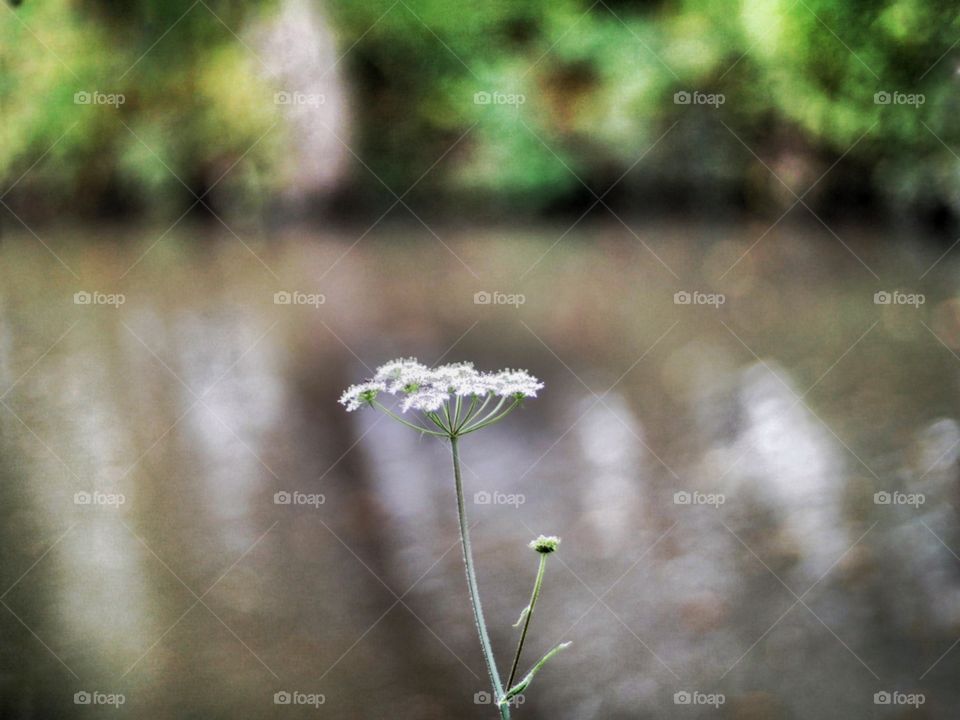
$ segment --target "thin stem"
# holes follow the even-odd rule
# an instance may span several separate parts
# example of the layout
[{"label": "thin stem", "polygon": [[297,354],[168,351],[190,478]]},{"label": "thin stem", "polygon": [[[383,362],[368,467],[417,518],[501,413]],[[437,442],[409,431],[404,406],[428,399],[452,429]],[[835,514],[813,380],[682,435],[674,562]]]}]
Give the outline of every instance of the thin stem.
[{"label": "thin stem", "polygon": [[470,423],[471,425],[476,424],[496,414],[507,400],[507,397],[500,397],[495,405],[492,409],[488,410],[486,416],[478,420],[476,419],[481,413],[478,412],[475,416],[474,420]]},{"label": "thin stem", "polygon": [[404,425],[423,433],[435,436],[446,437],[445,433],[440,433],[407,421],[397,415],[380,403],[376,401],[373,401],[373,405],[384,412],[390,417]]},{"label": "thin stem", "polygon": [[506,410],[495,416],[492,413],[482,420],[472,425],[459,433],[461,436],[475,431],[496,423],[511,412],[518,407],[520,403],[520,399],[516,399]]},{"label": "thin stem", "polygon": [[451,429],[455,429],[459,425],[462,406],[462,396],[458,395],[457,394],[455,404],[455,409],[453,417],[453,421],[451,425]]},{"label": "thin stem", "polygon": [[488,394],[481,404],[478,396],[474,396],[473,402],[469,411],[458,429],[458,431],[464,428],[476,418],[484,409],[489,403],[493,395]]},{"label": "thin stem", "polygon": [[427,412],[425,414],[427,418],[431,420],[442,432],[441,434],[445,437],[449,437],[449,431],[443,424],[438,415],[434,412]]},{"label": "thin stem", "polygon": [[[458,440],[455,436],[450,438],[454,471],[460,532],[464,562],[472,607],[484,657],[497,702],[503,697],[504,691],[496,665],[481,605],[475,571],[466,513],[458,447]],[[501,706],[501,717],[505,720],[509,720],[509,710]]]},{"label": "thin stem", "polygon": [[470,405],[465,411],[462,420],[458,420],[458,424],[455,430],[457,432],[465,426],[474,413],[479,401],[478,397],[475,394],[471,399]]},{"label": "thin stem", "polygon": [[488,411],[487,415],[478,422],[483,422],[491,417],[496,415],[500,410],[506,402],[508,398],[507,396],[502,396],[504,397],[500,397],[497,403],[492,409]]},{"label": "thin stem", "polygon": [[[474,418],[470,421],[469,426],[465,429],[470,430],[480,425],[497,414],[505,402],[507,398],[501,398],[494,408],[487,412],[485,416],[477,420],[476,417],[481,414],[482,409],[475,414]],[[485,401],[484,406],[488,403]]]},{"label": "thin stem", "polygon": [[547,558],[547,554],[540,554],[540,559],[539,566],[534,585],[517,648],[510,674],[506,687],[508,690],[512,687],[517,671],[523,647],[528,630],[534,611],[535,605],[539,596],[544,575]]}]

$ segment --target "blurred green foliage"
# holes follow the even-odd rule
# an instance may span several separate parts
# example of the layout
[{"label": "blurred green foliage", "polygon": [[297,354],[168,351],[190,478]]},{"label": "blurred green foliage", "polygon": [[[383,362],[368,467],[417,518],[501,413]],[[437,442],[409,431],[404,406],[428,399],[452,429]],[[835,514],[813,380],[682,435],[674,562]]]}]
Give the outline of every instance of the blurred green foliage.
[{"label": "blurred green foliage", "polygon": [[[437,0],[392,4],[392,0],[359,4],[335,0],[337,25],[353,38],[374,26],[351,53],[354,75],[365,91],[365,143],[378,171],[402,184],[411,182],[465,130],[472,127],[461,163],[441,176],[444,181],[540,205],[582,190],[580,179],[599,194],[631,166],[676,121],[671,136],[624,180],[637,197],[666,184],[688,193],[728,188],[741,195],[777,182],[759,165],[761,158],[799,194],[856,142],[849,161],[830,174],[834,184],[854,184],[896,205],[939,201],[960,209],[958,159],[942,145],[958,142],[956,58],[949,56],[960,31],[957,8],[917,0],[877,2],[822,0],[686,0],[682,2],[492,2],[463,6]],[[719,109],[674,104],[673,93],[681,90],[724,94],[725,102]],[[472,95],[479,90],[523,94],[524,104],[475,105]],[[875,93],[895,91],[926,96],[922,106],[876,104]]]},{"label": "blurred green foliage", "polygon": [[[253,18],[255,3],[208,0],[205,5],[186,0],[128,2],[51,0],[44,2],[27,1],[15,9],[0,7],[0,110],[3,118],[0,148],[0,176],[7,187],[19,178],[16,190],[44,209],[68,208],[82,212],[161,206],[165,210],[179,209],[191,191],[197,192],[213,181],[275,121],[273,106],[261,100],[272,92],[258,77],[255,58],[229,30]],[[225,180],[237,194],[253,183],[257,158],[251,164],[238,166]],[[117,109],[76,103],[78,92],[124,96]],[[269,158],[270,142],[264,143],[262,159]],[[269,5],[260,5],[258,13],[269,12]],[[32,165],[44,152],[43,162]]]},{"label": "blurred green foliage", "polygon": [[[482,3],[454,3],[447,0],[333,0],[320,7],[334,26],[352,99],[352,146],[375,173],[400,194],[463,137],[459,144],[423,180],[417,190],[456,199],[485,196],[517,208],[539,209],[605,189],[624,174],[619,202],[638,208],[663,200],[663,192],[763,205],[780,192],[767,167],[799,195],[841,158],[810,200],[824,202],[846,195],[868,195],[896,208],[960,207],[957,113],[957,8],[921,0],[681,0],[674,2],[490,0]],[[276,12],[277,5],[242,2],[82,2],[27,2],[0,17],[0,104],[4,116],[0,163],[3,179],[8,185],[66,131],[64,138],[22,183],[49,198],[70,198],[93,204],[118,194],[154,204],[183,190],[166,166],[195,189],[214,179],[275,122],[275,108],[257,99],[270,96],[254,58],[232,31]],[[282,146],[270,135],[224,181],[237,198],[267,198],[283,188],[276,156]],[[118,117],[77,111],[72,95],[84,86],[127,95]],[[676,104],[675,92],[721,93],[722,106]],[[923,94],[923,105],[876,103],[877,92]],[[373,176],[360,169],[350,178],[350,190],[377,186]],[[506,102],[476,103],[474,94],[487,92]]]}]

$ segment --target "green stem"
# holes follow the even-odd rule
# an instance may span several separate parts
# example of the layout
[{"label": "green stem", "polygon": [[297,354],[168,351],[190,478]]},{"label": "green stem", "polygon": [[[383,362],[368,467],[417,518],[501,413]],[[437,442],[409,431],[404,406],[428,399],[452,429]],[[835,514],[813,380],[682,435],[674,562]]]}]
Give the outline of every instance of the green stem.
[{"label": "green stem", "polygon": [[447,437],[449,436],[449,431],[443,424],[438,415],[434,412],[426,413],[426,417],[438,427],[442,431],[442,436]]},{"label": "green stem", "polygon": [[479,402],[478,396],[473,396],[469,406],[465,412],[462,420],[460,420],[458,425],[455,429],[455,433],[464,427],[473,415]]},{"label": "green stem", "polygon": [[407,421],[400,417],[378,402],[375,401],[371,404],[398,422],[422,433],[435,436],[444,437],[445,433],[436,432],[429,429]]},{"label": "green stem", "polygon": [[546,566],[547,554],[540,554],[540,562],[527,612],[525,618],[518,645],[509,677],[506,688],[512,688],[517,671],[523,647],[528,630],[534,611],[535,605],[539,596]]},{"label": "green stem", "polygon": [[[505,694],[496,665],[481,605],[475,571],[466,513],[458,447],[458,438],[454,436],[450,438],[455,479],[459,524],[464,562],[472,607],[484,657],[494,691],[494,696],[498,702]],[[500,712],[502,720],[509,720],[509,709],[505,706],[500,706]]]},{"label": "green stem", "polygon": [[516,399],[507,409],[496,415],[492,413],[480,421],[471,425],[459,433],[461,436],[475,431],[496,423],[511,412],[520,405],[520,400]]},{"label": "green stem", "polygon": [[473,426],[477,425],[496,414],[505,402],[506,398],[501,398],[496,406],[484,417],[478,420],[477,418],[482,414],[484,409],[492,396],[488,396],[481,407],[467,423],[464,423],[461,429],[468,429]]},{"label": "green stem", "polygon": [[451,429],[458,427],[460,423],[460,418],[462,406],[462,396],[458,395],[456,397],[454,414],[453,421],[451,425]]}]

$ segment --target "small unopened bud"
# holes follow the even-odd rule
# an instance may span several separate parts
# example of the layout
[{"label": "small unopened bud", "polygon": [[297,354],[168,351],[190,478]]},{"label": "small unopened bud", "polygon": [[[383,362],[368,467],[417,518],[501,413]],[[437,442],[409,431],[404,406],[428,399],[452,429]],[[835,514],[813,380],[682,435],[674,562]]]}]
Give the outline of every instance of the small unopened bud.
[{"label": "small unopened bud", "polygon": [[529,547],[539,553],[544,554],[549,554],[556,551],[561,541],[559,537],[555,536],[548,536],[540,535],[539,537],[529,543]]}]

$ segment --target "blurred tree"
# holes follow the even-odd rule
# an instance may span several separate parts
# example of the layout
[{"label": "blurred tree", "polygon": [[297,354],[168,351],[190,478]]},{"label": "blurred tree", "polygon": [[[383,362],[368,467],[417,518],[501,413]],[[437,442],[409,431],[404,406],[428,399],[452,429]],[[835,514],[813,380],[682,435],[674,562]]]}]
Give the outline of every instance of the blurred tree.
[{"label": "blurred tree", "polygon": [[[0,16],[0,111],[3,117],[0,151],[0,175],[7,186],[21,178],[7,203],[26,196],[36,214],[65,209],[89,213],[115,213],[148,206],[170,211],[185,208],[262,134],[276,118],[270,88],[258,78],[256,56],[232,31],[271,7],[248,2],[191,3],[186,0],[123,2],[54,0],[24,4],[16,10],[6,8]],[[236,168],[226,180],[238,191],[253,181],[249,174],[255,163]],[[269,158],[269,141],[261,148],[262,159]]]},{"label": "blurred tree", "polygon": [[[533,210],[590,202],[626,173],[611,201],[639,210],[675,198],[757,207],[789,205],[843,156],[807,201],[829,206],[864,198],[931,214],[960,214],[960,166],[954,153],[960,142],[955,124],[957,63],[953,55],[960,26],[957,9],[918,0],[803,0],[679,0],[672,2],[494,0],[465,6],[444,0],[329,0],[327,4],[353,92],[355,123],[349,143],[378,178],[401,194],[456,143],[456,147],[418,184],[416,192],[444,197],[460,209],[465,199],[490,198],[511,208]],[[3,114],[0,175],[9,186],[46,150],[50,159],[26,175],[15,191],[45,205],[104,210],[193,202],[181,183],[199,195],[278,118],[257,54],[235,33],[277,13],[275,2],[50,0],[0,14],[0,108]],[[238,207],[283,190],[279,139],[265,139],[225,180],[223,197],[238,197]],[[117,111],[74,105],[76,92],[123,93]],[[384,191],[376,178],[359,167],[347,192]],[[722,96],[723,104],[677,101],[677,92]]]},{"label": "blurred tree", "polygon": [[[865,2],[762,0],[685,0],[681,2],[490,2],[466,8],[438,0],[381,1],[361,4],[332,0],[335,17],[348,42],[357,42],[347,60],[362,94],[364,154],[379,175],[406,188],[466,130],[473,128],[458,150],[459,161],[431,174],[433,187],[483,193],[534,208],[581,193],[589,202],[631,167],[676,120],[671,139],[632,170],[624,182],[631,198],[661,200],[664,187],[688,196],[713,191],[722,199],[768,194],[779,187],[761,163],[768,165],[799,196],[847,150],[850,160],[833,170],[821,190],[851,187],[897,206],[945,205],[960,212],[956,158],[946,147],[959,139],[949,119],[955,105],[956,62],[949,58],[960,27],[957,10],[917,0]],[[721,107],[676,104],[677,91],[724,95]],[[790,205],[796,198],[787,190],[784,198],[765,198]]]}]

